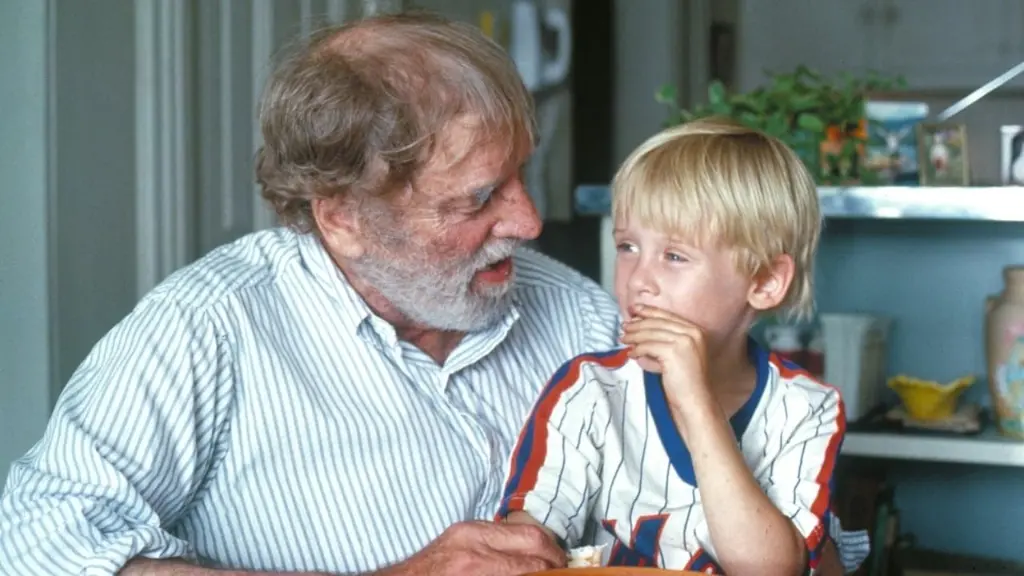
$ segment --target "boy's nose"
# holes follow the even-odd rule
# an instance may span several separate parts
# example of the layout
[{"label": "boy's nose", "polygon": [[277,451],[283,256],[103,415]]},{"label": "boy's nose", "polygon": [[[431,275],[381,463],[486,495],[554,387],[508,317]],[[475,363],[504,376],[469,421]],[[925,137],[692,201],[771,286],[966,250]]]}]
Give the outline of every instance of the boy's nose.
[{"label": "boy's nose", "polygon": [[656,283],[652,275],[642,264],[636,266],[630,276],[628,284],[631,292],[636,296],[641,294],[656,293]]}]

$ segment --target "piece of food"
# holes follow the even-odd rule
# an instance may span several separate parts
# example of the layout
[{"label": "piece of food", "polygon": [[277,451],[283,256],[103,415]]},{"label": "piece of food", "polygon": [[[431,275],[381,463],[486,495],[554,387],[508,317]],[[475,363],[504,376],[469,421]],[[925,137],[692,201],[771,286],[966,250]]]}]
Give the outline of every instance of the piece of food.
[{"label": "piece of food", "polygon": [[597,567],[602,567],[602,555],[605,545],[600,546],[583,546],[570,549],[568,553],[568,568]]}]

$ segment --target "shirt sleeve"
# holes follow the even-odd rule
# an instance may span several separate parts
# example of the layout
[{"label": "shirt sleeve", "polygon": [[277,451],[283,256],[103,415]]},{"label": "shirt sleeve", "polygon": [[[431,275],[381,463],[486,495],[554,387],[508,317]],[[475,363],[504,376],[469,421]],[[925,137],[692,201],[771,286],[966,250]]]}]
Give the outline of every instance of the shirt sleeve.
[{"label": "shirt sleeve", "polygon": [[612,296],[597,284],[587,281],[589,288],[589,298],[585,300],[583,307],[589,320],[588,325],[582,327],[586,338],[584,351],[609,350],[622,346],[620,339],[621,319],[617,304]]},{"label": "shirt sleeve", "polygon": [[598,447],[603,445],[603,434],[609,413],[606,400],[600,384],[592,377],[584,355],[564,364],[547,384],[521,432],[511,459],[509,475],[497,516],[499,520],[515,511],[525,511],[569,544],[576,545],[582,537],[592,502],[600,490],[601,455]]},{"label": "shirt sleeve", "polygon": [[226,347],[218,338],[211,323],[166,301],[151,298],[144,301],[100,341],[76,371],[58,400],[42,440],[12,466],[0,504],[0,574],[115,574],[133,557],[166,558],[195,558],[191,545],[168,532],[198,494],[215,458],[214,453],[229,410],[230,373]]},{"label": "shirt sleeve", "polygon": [[830,518],[830,536],[835,544],[842,565],[846,574],[851,574],[857,570],[870,553],[870,540],[869,533],[865,530],[848,531],[843,529],[839,517],[833,514]]},{"label": "shirt sleeve", "polygon": [[818,401],[813,403],[793,401],[795,397],[786,398],[782,416],[788,421],[783,426],[783,443],[772,461],[758,481],[781,513],[789,517],[804,538],[808,549],[811,570],[817,567],[822,544],[829,535],[833,472],[839,453],[845,430],[845,416],[839,393],[833,389],[824,389]]}]

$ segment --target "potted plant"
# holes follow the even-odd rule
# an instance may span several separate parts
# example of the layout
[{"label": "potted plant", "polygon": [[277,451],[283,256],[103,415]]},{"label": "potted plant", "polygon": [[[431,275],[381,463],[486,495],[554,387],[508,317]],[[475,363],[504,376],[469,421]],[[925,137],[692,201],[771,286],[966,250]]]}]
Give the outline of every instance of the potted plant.
[{"label": "potted plant", "polygon": [[656,101],[670,108],[666,125],[674,125],[713,115],[730,117],[744,124],[778,138],[795,150],[821,185],[872,184],[872,173],[861,169],[860,161],[867,136],[864,109],[865,97],[872,92],[890,91],[903,86],[902,78],[888,79],[873,73],[861,78],[846,74],[831,80],[802,65],[790,73],[770,74],[767,85],[746,93],[730,93],[722,82],[716,80],[709,85],[707,102],[687,110],[679,105],[674,88],[666,85],[656,94]]}]

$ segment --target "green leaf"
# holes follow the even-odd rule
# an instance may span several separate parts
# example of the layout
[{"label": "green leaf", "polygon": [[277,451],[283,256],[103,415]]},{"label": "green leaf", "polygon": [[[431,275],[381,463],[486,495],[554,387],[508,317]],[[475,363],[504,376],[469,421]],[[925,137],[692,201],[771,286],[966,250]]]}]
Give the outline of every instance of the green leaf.
[{"label": "green leaf", "polygon": [[708,97],[709,103],[713,108],[717,105],[721,105],[727,103],[727,95],[725,87],[722,82],[715,80],[710,83],[708,87]]},{"label": "green leaf", "polygon": [[780,138],[784,138],[789,131],[789,127],[787,119],[782,113],[775,113],[768,117],[765,127],[765,131],[771,135]]},{"label": "green leaf", "polygon": [[739,115],[738,120],[743,124],[751,128],[757,129],[761,127],[762,123],[762,117],[756,114],[749,112],[744,112]]},{"label": "green leaf", "polygon": [[793,97],[790,102],[790,105],[794,111],[805,111],[812,110],[820,106],[820,100],[815,94],[806,94],[804,95],[798,95]]},{"label": "green leaf", "polygon": [[818,71],[805,65],[799,65],[796,69],[796,76],[809,79],[814,81],[818,81],[822,78]]},{"label": "green leaf", "polygon": [[857,155],[857,147],[859,143],[858,139],[851,138],[846,138],[843,144],[842,148],[841,153],[844,158],[851,158]]},{"label": "green leaf", "polygon": [[659,103],[675,105],[677,100],[677,91],[675,87],[669,84],[665,84],[660,89],[655,92],[655,101]]},{"label": "green leaf", "polygon": [[712,113],[716,115],[723,116],[732,116],[732,107],[726,102],[717,102],[711,104],[710,108]]},{"label": "green leaf", "polygon": [[825,132],[826,126],[823,120],[818,116],[808,112],[803,112],[797,118],[797,126],[801,129],[816,133],[821,133]]},{"label": "green leaf", "polygon": [[774,87],[780,93],[790,95],[794,90],[796,83],[792,77],[786,76],[781,76],[776,79]]}]

